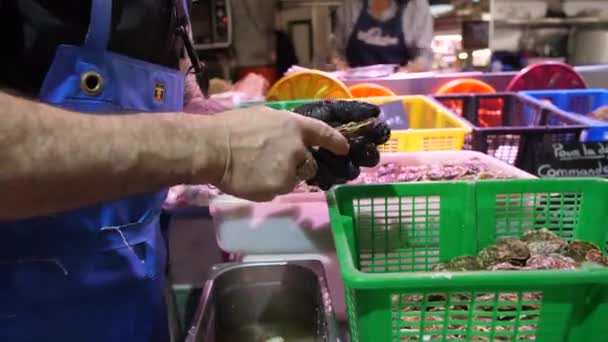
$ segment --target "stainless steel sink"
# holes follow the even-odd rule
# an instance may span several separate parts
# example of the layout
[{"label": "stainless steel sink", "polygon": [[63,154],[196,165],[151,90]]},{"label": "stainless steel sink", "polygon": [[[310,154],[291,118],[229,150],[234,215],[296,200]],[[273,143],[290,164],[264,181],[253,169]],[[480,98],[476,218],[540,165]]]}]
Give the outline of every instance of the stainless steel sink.
[{"label": "stainless steel sink", "polygon": [[297,342],[340,341],[335,318],[322,265],[319,261],[282,262],[223,264],[214,267],[210,279],[206,284],[198,311],[195,316],[193,324],[186,337],[186,342]]}]

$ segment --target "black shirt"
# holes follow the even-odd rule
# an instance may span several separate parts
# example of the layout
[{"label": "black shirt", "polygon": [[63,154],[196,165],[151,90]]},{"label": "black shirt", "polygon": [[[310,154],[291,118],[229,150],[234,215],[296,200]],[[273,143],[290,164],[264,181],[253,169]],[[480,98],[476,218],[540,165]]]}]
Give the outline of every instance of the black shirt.
[{"label": "black shirt", "polygon": [[[0,86],[6,86],[33,95],[37,94],[55,53],[56,47],[61,44],[81,45],[88,30],[91,4],[91,0],[0,0]],[[110,51],[149,62],[172,67],[178,67],[178,56],[174,34],[175,22],[173,7],[173,0],[113,0],[112,28],[109,46]]]},{"label": "black shirt", "polygon": [[276,62],[277,76],[282,77],[287,70],[293,66],[298,64],[298,61],[294,46],[290,37],[288,34],[282,31],[275,31],[276,45]]}]

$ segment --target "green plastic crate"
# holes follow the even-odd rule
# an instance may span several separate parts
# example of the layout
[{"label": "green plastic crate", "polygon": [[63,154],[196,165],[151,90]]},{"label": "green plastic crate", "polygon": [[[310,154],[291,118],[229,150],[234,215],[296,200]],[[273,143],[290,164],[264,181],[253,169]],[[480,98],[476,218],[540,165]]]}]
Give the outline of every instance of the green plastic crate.
[{"label": "green plastic crate", "polygon": [[265,102],[253,102],[245,103],[239,106],[239,108],[244,108],[253,106],[264,105],[277,110],[292,110],[297,107],[301,105],[317,101],[320,100],[295,100],[291,101],[287,101]]},{"label": "green plastic crate", "polygon": [[547,341],[608,341],[608,269],[589,266],[577,271],[555,271],[434,273],[429,271],[431,266],[456,256],[471,255],[502,237],[519,236],[527,229],[548,228],[567,240],[580,239],[604,245],[608,223],[608,181],[592,179],[545,179],[471,182],[452,182],[338,187],[328,193],[331,223],[344,283],[352,341],[519,341],[526,340]]}]

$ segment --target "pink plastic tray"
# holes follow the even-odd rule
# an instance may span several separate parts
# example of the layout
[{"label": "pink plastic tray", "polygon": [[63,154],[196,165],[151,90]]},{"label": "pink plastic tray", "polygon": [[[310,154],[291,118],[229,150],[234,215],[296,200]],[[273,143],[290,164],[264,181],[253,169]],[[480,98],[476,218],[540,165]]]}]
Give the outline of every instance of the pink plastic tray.
[{"label": "pink plastic tray", "polygon": [[[210,211],[213,218],[219,246],[225,252],[235,254],[273,254],[296,253],[323,253],[335,249],[329,227],[328,210],[324,193],[298,193],[279,197],[272,202],[254,203],[227,196],[220,196],[211,200]],[[432,165],[447,161],[464,161],[476,157],[486,163],[492,171],[501,172],[515,178],[535,178],[529,174],[490,156],[475,151],[440,151],[436,152],[394,153],[382,154],[381,163],[392,162],[407,165]]]}]

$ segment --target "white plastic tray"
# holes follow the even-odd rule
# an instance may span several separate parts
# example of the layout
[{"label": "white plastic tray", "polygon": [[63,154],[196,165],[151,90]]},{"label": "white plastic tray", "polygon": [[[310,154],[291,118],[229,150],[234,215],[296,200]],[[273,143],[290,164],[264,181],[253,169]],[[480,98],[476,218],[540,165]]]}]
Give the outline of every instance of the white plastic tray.
[{"label": "white plastic tray", "polygon": [[[218,243],[221,249],[228,253],[244,255],[253,254],[281,254],[304,253],[313,254],[329,252],[335,250],[330,229],[328,210],[324,193],[298,193],[279,197],[271,202],[255,203],[228,196],[221,196],[211,199],[210,213],[213,218]],[[381,163],[394,162],[405,165],[433,165],[448,161],[464,161],[476,157],[489,166],[491,171],[501,172],[514,178],[536,178],[531,175],[499,160],[479,152],[469,151],[440,151],[436,152],[394,153],[382,154]]]}]

